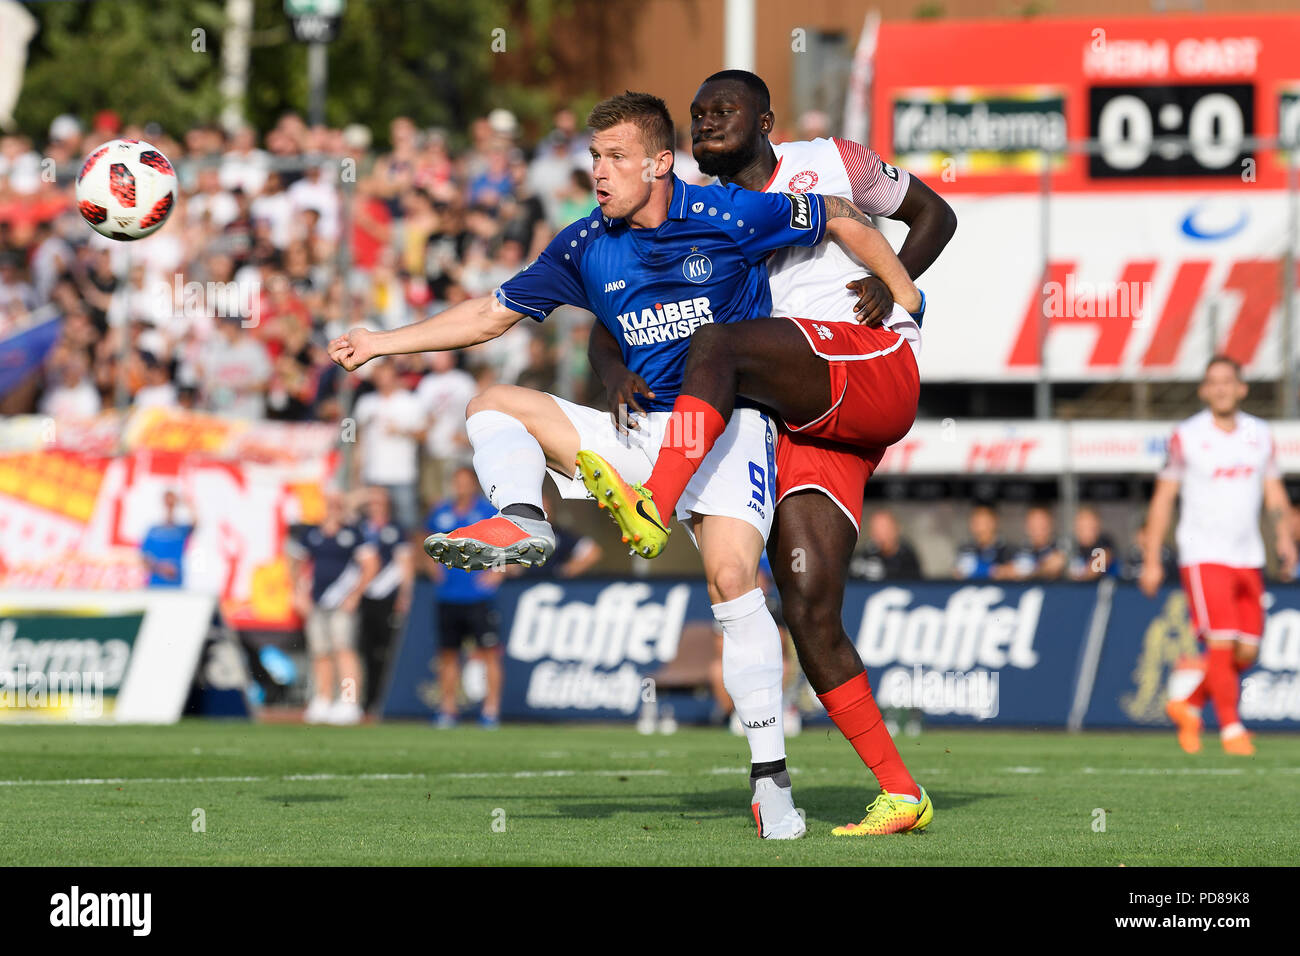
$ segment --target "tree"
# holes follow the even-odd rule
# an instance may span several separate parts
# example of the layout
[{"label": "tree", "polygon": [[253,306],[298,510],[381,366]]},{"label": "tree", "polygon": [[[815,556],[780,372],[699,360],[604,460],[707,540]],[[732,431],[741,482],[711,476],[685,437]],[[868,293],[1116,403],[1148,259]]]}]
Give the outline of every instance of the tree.
[{"label": "tree", "polygon": [[[378,143],[386,142],[389,121],[404,114],[423,126],[442,125],[459,134],[474,117],[502,104],[523,113],[521,120],[540,118],[558,103],[536,80],[492,83],[493,72],[536,78],[545,75],[549,57],[545,26],[572,8],[572,0],[349,0],[336,40],[328,47],[329,88],[326,106],[327,123],[336,127],[357,121],[372,128]],[[99,109],[112,108],[127,122],[157,122],[175,137],[194,125],[215,123],[220,115],[220,45],[225,6],[218,0],[84,0],[33,4],[41,29],[32,43],[23,88],[15,114],[19,126],[40,143],[53,116],[67,112],[89,121]],[[246,116],[257,129],[267,131],[284,111],[307,111],[307,46],[294,41],[281,0],[255,0]],[[514,57],[510,71],[500,71],[498,57]],[[530,43],[519,42],[525,32],[532,34]]]},{"label": "tree", "polygon": [[68,112],[88,122],[98,110],[113,109],[127,123],[157,122],[174,133],[213,119],[219,112],[219,30],[222,8],[213,2],[98,2],[41,3],[29,7],[41,25],[29,48],[29,58],[15,115],[19,127],[39,142],[43,141],[52,118]]}]

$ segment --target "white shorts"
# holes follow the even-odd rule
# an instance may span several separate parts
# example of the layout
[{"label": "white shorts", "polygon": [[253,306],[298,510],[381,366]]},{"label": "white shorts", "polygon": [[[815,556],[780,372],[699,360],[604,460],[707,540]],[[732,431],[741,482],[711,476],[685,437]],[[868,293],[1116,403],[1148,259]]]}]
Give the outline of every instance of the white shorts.
[{"label": "white shorts", "polygon": [[[756,409],[737,407],[723,432],[684,491],[674,514],[694,540],[690,527],[690,514],[723,516],[743,520],[755,527],[766,542],[770,531],[775,507],[775,463],[776,431],[772,418]],[[649,478],[672,413],[666,411],[648,413],[648,419],[638,418],[639,428],[620,435],[608,412],[580,405],[551,394],[579,434],[579,448],[597,452],[614,466],[628,483],[642,483]],[[580,499],[590,497],[576,467],[569,475],[547,468],[563,499]]]}]

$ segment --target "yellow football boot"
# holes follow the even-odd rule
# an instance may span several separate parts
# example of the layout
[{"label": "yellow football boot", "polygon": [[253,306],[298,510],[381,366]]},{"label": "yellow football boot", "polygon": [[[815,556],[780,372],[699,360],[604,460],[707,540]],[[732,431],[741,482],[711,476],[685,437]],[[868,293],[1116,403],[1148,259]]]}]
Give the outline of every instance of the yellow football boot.
[{"label": "yellow football boot", "polygon": [[606,508],[621,530],[623,543],[629,544],[635,554],[645,558],[654,558],[662,552],[670,533],[661,519],[650,492],[638,484],[628,484],[598,453],[585,450],[578,452],[577,463],[585,486],[601,508]]},{"label": "yellow football boot", "polygon": [[914,803],[904,797],[883,792],[867,807],[866,816],[857,824],[852,823],[832,829],[833,836],[861,836],[923,831],[933,819],[934,811],[932,803],[923,786],[920,790],[920,803]]}]

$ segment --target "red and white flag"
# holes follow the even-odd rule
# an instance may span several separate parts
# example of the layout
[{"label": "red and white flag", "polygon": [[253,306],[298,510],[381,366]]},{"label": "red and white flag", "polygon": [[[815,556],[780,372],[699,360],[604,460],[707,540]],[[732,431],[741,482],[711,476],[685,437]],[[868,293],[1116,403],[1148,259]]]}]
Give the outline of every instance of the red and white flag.
[{"label": "red and white flag", "polygon": [[874,73],[874,66],[880,21],[879,11],[871,10],[866,16],[853,59],[846,99],[841,138],[867,145],[870,131],[870,96]]}]

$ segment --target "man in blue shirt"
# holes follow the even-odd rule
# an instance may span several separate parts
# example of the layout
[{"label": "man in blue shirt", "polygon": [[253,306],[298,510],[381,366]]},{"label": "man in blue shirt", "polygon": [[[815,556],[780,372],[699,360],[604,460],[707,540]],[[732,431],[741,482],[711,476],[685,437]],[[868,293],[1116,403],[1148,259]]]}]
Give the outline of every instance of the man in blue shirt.
[{"label": "man in blue shirt", "polygon": [[997,513],[992,506],[981,504],[975,506],[970,513],[969,524],[971,538],[958,549],[954,562],[953,576],[958,579],[969,580],[997,580],[1011,578],[1013,553],[1004,543],[999,534]]},{"label": "man in blue shirt", "polygon": [[[194,524],[178,524],[175,515],[179,499],[174,491],[168,490],[163,494],[164,520],[162,524],[151,527],[146,534],[140,546],[141,555],[149,572],[148,587],[183,588],[183,559],[188,540],[194,530]],[[190,507],[191,517],[194,511]]]},{"label": "man in blue shirt", "polygon": [[[468,404],[466,425],[480,482],[498,511],[494,516],[425,540],[430,555],[455,567],[480,568],[503,562],[530,565],[544,561],[554,552],[554,536],[541,505],[541,485],[547,469],[566,499],[588,496],[575,462],[579,449],[594,450],[632,482],[647,478],[666,435],[689,440],[699,423],[670,413],[682,380],[691,333],[702,324],[747,321],[773,311],[765,259],[772,250],[793,245],[812,246],[834,235],[899,298],[917,293],[888,243],[842,199],[836,204],[853,212],[828,218],[821,195],[752,192],[737,186],[691,187],[673,176],[674,141],[671,118],[661,99],[631,92],[602,102],[591,112],[593,173],[598,208],[560,232],[536,261],[490,296],[470,300],[418,324],[386,332],[354,329],[330,343],[331,358],[349,372],[377,355],[462,348],[498,337],[526,315],[540,321],[564,303],[589,309],[615,335],[626,366],[648,383],[645,418],[611,422],[609,413],[515,386],[492,386]],[[770,417],[746,402],[738,406],[679,501],[674,513],[699,545],[713,610],[738,660],[730,672],[743,675],[733,696],[748,728],[754,767],[783,766],[779,633],[757,585],[757,569],[773,515],[775,431]],[[801,837],[805,827],[784,790],[785,809],[765,812],[763,818],[782,821],[763,836]]]},{"label": "man in blue shirt", "polygon": [[394,521],[388,488],[373,486],[363,491],[364,512],[360,524],[361,532],[376,551],[378,569],[361,599],[359,615],[359,633],[365,681],[364,710],[376,709],[387,671],[395,621],[405,617],[410,608],[414,565],[408,529]]},{"label": "man in blue shirt", "polygon": [[[484,727],[498,727],[502,686],[502,666],[499,643],[499,616],[493,599],[502,577],[489,571],[469,571],[432,562],[432,571],[437,590],[439,657],[439,678],[441,690],[441,703],[437,726],[444,729],[456,726],[458,718],[457,696],[461,677],[461,650],[464,642],[471,641],[477,646],[472,653],[485,665],[487,689],[479,720]],[[474,470],[463,466],[452,475],[453,497],[434,506],[427,519],[426,530],[432,533],[447,533],[462,525],[491,518],[497,511],[482,494]]]}]

